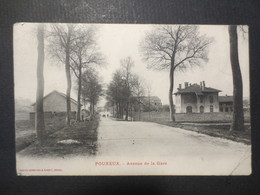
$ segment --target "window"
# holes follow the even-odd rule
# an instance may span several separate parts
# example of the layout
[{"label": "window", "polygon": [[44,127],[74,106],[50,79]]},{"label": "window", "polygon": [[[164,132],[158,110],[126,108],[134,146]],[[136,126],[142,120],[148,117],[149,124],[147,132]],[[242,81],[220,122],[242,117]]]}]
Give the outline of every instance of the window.
[{"label": "window", "polygon": [[192,107],[191,106],[187,106],[186,109],[186,113],[192,113]]},{"label": "window", "polygon": [[223,112],[223,107],[220,107],[220,112]]},{"label": "window", "polygon": [[225,109],[225,112],[229,112],[227,111],[229,110],[227,106]]},{"label": "window", "polygon": [[203,103],[203,96],[201,96],[200,99],[200,103]]},{"label": "window", "polygon": [[210,103],[213,103],[213,96],[210,96],[209,99],[210,99]]},{"label": "window", "polygon": [[210,112],[213,112],[214,110],[214,109],[213,105],[210,105]]},{"label": "window", "polygon": [[204,113],[204,106],[200,106],[200,113]]}]

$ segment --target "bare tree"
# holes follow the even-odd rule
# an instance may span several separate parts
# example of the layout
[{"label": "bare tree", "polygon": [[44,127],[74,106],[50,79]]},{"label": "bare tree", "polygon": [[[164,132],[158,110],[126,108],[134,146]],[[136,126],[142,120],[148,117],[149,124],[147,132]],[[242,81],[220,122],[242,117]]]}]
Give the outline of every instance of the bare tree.
[{"label": "bare tree", "polygon": [[151,32],[147,33],[145,38],[141,44],[141,51],[144,57],[144,60],[148,62],[148,68],[158,70],[162,70],[166,69],[169,70],[170,87],[169,90],[170,116],[171,120],[175,122],[173,97],[174,80],[174,72],[178,70],[184,70],[191,67],[200,65],[201,61],[207,61],[208,47],[212,40],[204,35],[203,36],[199,35],[199,27],[194,25],[168,25],[155,28]]},{"label": "bare tree", "polygon": [[44,50],[44,24],[40,24],[38,25],[37,34],[38,45],[37,49],[38,53],[37,66],[37,85],[36,104],[36,113],[35,120],[36,118],[35,126],[37,134],[37,138],[40,144],[43,144],[46,136],[44,120],[43,98],[44,90],[44,77],[43,73],[44,65],[44,55],[45,57]]},{"label": "bare tree", "polygon": [[144,87],[144,80],[139,77],[139,76],[135,74],[132,76],[131,87],[131,92],[134,97],[133,99],[132,97],[132,103],[137,102],[138,107],[139,119],[140,121],[141,117],[141,97],[144,96],[145,92]]},{"label": "bare tree", "polygon": [[144,95],[144,83],[142,79],[136,74],[133,73],[131,69],[134,65],[134,63],[130,57],[128,57],[122,60],[121,61],[121,66],[114,74],[112,80],[108,86],[106,96],[107,94],[106,98],[109,103],[108,104],[113,106],[113,113],[116,113],[116,117],[119,118],[123,119],[124,114],[125,116],[125,120],[128,120],[129,114],[129,110],[133,117],[133,115],[132,111],[133,111],[136,101],[139,106],[139,113],[140,111],[141,96]]},{"label": "bare tree", "polygon": [[78,104],[77,117],[77,121],[80,121],[81,104],[80,97],[81,99],[82,83],[82,70],[88,68],[91,64],[95,64],[99,65],[103,64],[104,59],[103,59],[102,55],[99,51],[98,53],[98,48],[95,39],[95,34],[96,32],[94,27],[90,27],[88,28],[84,28],[78,29],[75,33],[76,39],[73,44],[71,48],[72,52],[70,56],[71,61],[72,59],[71,67],[77,79],[78,85]]},{"label": "bare tree", "polygon": [[228,27],[230,46],[230,58],[232,71],[233,77],[233,117],[230,131],[244,131],[244,123],[243,102],[243,87],[242,78],[239,61],[238,52],[238,45],[237,26],[235,25],[231,25]]},{"label": "bare tree", "polygon": [[125,99],[126,103],[125,111],[126,115],[125,116],[125,120],[128,120],[129,111],[129,107],[131,92],[131,86],[132,74],[131,70],[134,65],[134,63],[130,56],[126,58],[121,60],[120,63],[121,63],[121,67],[123,75],[123,79],[125,83],[125,87],[126,87],[123,92],[124,94]]},{"label": "bare tree", "polygon": [[63,64],[64,64],[66,74],[67,82],[66,98],[67,108],[67,125],[70,125],[71,113],[71,80],[70,65],[70,61],[71,49],[73,41],[75,41],[76,37],[75,36],[75,25],[69,24],[64,25],[60,24],[54,24],[52,25],[51,26],[51,32],[49,32],[49,52],[53,58],[57,59],[58,60]]}]

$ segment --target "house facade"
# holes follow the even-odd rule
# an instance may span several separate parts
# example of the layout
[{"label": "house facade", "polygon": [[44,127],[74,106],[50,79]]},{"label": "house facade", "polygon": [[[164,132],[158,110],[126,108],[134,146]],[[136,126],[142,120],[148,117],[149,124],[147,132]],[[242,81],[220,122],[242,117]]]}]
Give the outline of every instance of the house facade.
[{"label": "house facade", "polygon": [[183,89],[180,83],[178,90],[175,94],[174,92],[175,98],[175,112],[178,113],[194,113],[215,112],[219,112],[219,98],[218,93],[221,92],[220,90],[205,86],[205,82],[204,81],[199,84],[201,85],[195,84],[190,84],[186,81]]}]

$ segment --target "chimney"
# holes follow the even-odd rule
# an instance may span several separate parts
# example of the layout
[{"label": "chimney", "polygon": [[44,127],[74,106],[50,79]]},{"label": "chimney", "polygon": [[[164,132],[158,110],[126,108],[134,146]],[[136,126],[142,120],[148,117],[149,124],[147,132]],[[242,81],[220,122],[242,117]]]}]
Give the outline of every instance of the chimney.
[{"label": "chimney", "polygon": [[179,84],[179,88],[180,90],[182,86],[180,85],[182,84]]},{"label": "chimney", "polygon": [[205,90],[205,81],[202,81],[202,90]]},{"label": "chimney", "polygon": [[200,87],[202,90],[202,82],[200,82]]},{"label": "chimney", "polygon": [[185,88],[189,87],[188,86],[188,82],[183,83],[185,84]]}]

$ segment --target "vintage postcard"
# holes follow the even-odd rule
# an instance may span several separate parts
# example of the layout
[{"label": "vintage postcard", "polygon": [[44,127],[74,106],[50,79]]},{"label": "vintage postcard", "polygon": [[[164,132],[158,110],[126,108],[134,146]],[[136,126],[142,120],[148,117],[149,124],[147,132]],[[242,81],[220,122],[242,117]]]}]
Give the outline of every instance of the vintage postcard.
[{"label": "vintage postcard", "polygon": [[114,24],[16,23],[13,27],[14,53],[15,103],[16,160],[17,176],[69,175],[215,175],[251,175],[251,138],[249,72],[249,26],[212,25]]}]

